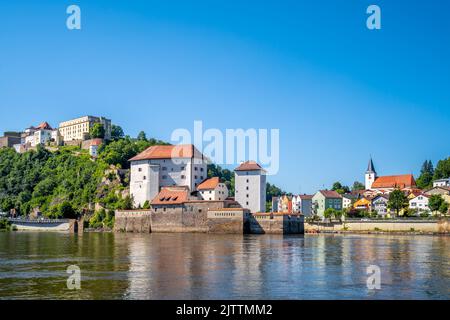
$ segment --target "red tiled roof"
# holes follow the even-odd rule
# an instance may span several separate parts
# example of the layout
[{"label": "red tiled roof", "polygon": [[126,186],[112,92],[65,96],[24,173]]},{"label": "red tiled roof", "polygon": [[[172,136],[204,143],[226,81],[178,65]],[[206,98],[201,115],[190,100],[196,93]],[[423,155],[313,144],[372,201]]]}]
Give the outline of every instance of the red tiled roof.
[{"label": "red tiled roof", "polygon": [[103,139],[97,138],[93,139],[92,138],[89,145],[92,146],[99,146],[103,143]]},{"label": "red tiled roof", "polygon": [[151,205],[165,205],[182,204],[188,200],[188,192],[187,188],[181,187],[165,187],[167,188],[162,188],[159,194],[152,200]]},{"label": "red tiled roof", "polygon": [[342,198],[342,196],[338,193],[336,191],[328,190],[320,190],[321,193],[327,198]]},{"label": "red tiled roof", "polygon": [[414,178],[412,174],[407,174],[405,175],[384,176],[380,177],[376,178],[376,179],[372,185],[372,188],[377,188],[375,189],[384,188],[408,188],[415,187],[416,185]]},{"label": "red tiled roof", "polygon": [[186,158],[190,159],[195,157],[196,158],[203,158],[203,155],[196,149],[194,145],[190,144],[191,145],[179,145],[175,146],[169,145],[162,145],[152,146],[147,149],[141,153],[129,160],[130,161],[146,160],[155,159],[165,159],[182,158]]},{"label": "red tiled roof", "polygon": [[42,130],[53,130],[51,126],[46,122],[42,122],[42,123],[38,125],[35,129]]},{"label": "red tiled roof", "polygon": [[204,181],[199,185],[198,185],[197,189],[200,190],[215,189],[218,185],[220,182],[219,177],[214,177]]},{"label": "red tiled roof", "polygon": [[313,195],[299,195],[299,197],[303,200],[308,200],[313,198]]},{"label": "red tiled roof", "polygon": [[264,170],[259,164],[254,161],[246,161],[241,164],[234,170],[237,171],[249,171]]}]

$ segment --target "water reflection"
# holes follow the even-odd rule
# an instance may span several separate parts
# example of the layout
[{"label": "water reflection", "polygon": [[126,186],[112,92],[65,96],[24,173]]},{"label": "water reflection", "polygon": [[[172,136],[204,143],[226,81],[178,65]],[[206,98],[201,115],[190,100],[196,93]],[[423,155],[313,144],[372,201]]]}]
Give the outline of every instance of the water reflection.
[{"label": "water reflection", "polygon": [[[81,236],[53,233],[0,233],[0,298],[7,299],[228,299],[450,299],[450,237],[345,235],[293,236],[272,235],[254,236],[188,234],[85,234]],[[66,268],[74,263],[82,269],[82,291],[71,291],[66,288]],[[371,264],[381,267],[382,290],[377,291],[368,290],[366,268]]]}]

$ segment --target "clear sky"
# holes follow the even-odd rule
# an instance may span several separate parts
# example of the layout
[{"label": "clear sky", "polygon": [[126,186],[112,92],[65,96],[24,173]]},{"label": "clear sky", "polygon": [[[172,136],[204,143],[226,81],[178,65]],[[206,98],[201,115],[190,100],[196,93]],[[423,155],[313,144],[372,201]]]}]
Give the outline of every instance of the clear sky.
[{"label": "clear sky", "polygon": [[[395,1],[370,0],[262,1],[251,0],[93,1],[17,1],[0,2],[0,131],[17,130],[46,121],[55,126],[61,121],[87,114],[104,115],[123,127],[126,133],[134,136],[142,129],[150,136],[168,141],[173,130],[179,128],[192,129],[194,120],[202,120],[206,128],[280,128],[280,173],[268,179],[291,193],[311,193],[338,180],[346,184],[362,180],[371,153],[379,174],[418,173],[424,159],[438,160],[449,156],[450,120],[450,2],[445,0]],[[382,12],[382,29],[374,31],[366,29],[366,8],[371,4],[380,5]],[[66,29],[66,7],[75,3],[81,7],[82,30]]]}]

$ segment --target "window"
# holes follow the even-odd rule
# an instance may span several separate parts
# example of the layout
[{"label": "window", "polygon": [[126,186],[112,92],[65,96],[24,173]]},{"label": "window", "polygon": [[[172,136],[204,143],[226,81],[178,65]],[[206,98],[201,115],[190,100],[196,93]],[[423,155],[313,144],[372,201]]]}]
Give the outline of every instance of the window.
[{"label": "window", "polygon": [[143,176],[143,180],[146,180],[146,176]]},{"label": "window", "polygon": [[204,170],[204,168],[200,168],[200,171],[203,172]]},{"label": "window", "polygon": [[249,205],[249,202],[246,202],[246,205]]},{"label": "window", "polygon": [[247,179],[246,182],[249,183],[249,179]]},{"label": "window", "polygon": [[249,194],[247,194],[246,197],[249,198]]},{"label": "window", "polygon": [[197,171],[199,169],[196,167],[194,167],[194,171]]},{"label": "window", "polygon": [[162,171],[167,171],[167,167],[162,167]]},{"label": "window", "polygon": [[181,175],[181,179],[184,179],[187,178],[183,175]]},{"label": "window", "polygon": [[249,190],[249,187],[247,185],[246,190]]},{"label": "window", "polygon": [[195,179],[198,179],[198,176],[196,174]]},{"label": "window", "polygon": [[202,176],[199,178],[202,180],[205,178]]},{"label": "window", "polygon": [[164,179],[167,179],[167,177],[168,176],[164,175],[163,174],[162,179],[166,180]]},{"label": "window", "polygon": [[181,168],[181,171],[184,171],[185,169],[185,167],[183,165]]},{"label": "window", "polygon": [[138,172],[142,172],[142,168],[138,168]]}]

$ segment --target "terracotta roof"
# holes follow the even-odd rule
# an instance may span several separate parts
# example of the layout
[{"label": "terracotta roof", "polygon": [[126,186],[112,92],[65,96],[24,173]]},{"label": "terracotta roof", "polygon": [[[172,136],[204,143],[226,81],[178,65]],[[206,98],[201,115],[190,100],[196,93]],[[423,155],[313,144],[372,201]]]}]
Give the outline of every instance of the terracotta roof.
[{"label": "terracotta roof", "polygon": [[92,146],[98,146],[102,144],[103,143],[103,139],[97,138],[93,139],[91,139],[89,145]]},{"label": "terracotta roof", "polygon": [[313,195],[299,195],[299,197],[303,200],[308,200],[313,198]]},{"label": "terracotta roof", "polygon": [[167,188],[162,188],[159,194],[152,200],[151,205],[167,205],[182,204],[188,200],[188,196],[189,190],[185,187],[165,187]]},{"label": "terracotta roof", "polygon": [[254,161],[246,161],[241,164],[234,170],[237,171],[249,171],[264,170],[259,164]]},{"label": "terracotta roof", "polygon": [[198,185],[197,189],[199,190],[214,189],[217,187],[220,182],[219,177],[214,177],[209,179],[208,179],[204,181],[199,185]]},{"label": "terracotta roof", "polygon": [[53,130],[51,126],[46,122],[42,122],[42,123],[38,125],[35,129],[42,130]]},{"label": "terracotta roof", "polygon": [[415,187],[416,185],[414,178],[412,174],[407,174],[405,175],[383,176],[376,178],[376,179],[372,185],[372,188],[406,188]]},{"label": "terracotta roof", "polygon": [[203,158],[203,155],[196,149],[194,145],[190,144],[191,145],[179,145],[175,146],[169,145],[160,145],[152,146],[147,149],[141,153],[129,160],[130,161],[146,160],[155,159],[165,159],[182,158],[186,158],[190,159],[195,157],[196,158]]},{"label": "terracotta roof", "polygon": [[327,198],[342,198],[342,196],[338,193],[336,191],[328,190],[322,190],[318,191],[320,192]]}]

